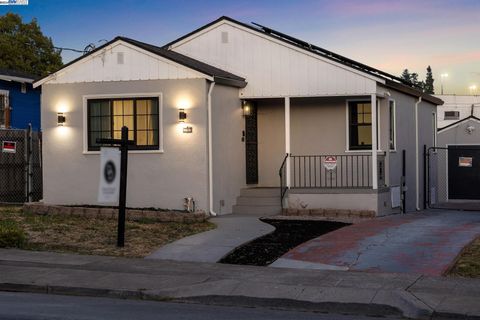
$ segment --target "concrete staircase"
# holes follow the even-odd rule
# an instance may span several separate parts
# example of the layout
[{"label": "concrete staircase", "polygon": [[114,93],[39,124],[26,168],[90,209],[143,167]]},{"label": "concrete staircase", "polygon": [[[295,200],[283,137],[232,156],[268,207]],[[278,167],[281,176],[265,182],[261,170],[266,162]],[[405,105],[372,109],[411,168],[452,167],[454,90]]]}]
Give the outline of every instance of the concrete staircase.
[{"label": "concrete staircase", "polygon": [[234,205],[232,210],[234,214],[240,214],[271,215],[280,214],[281,210],[280,199],[280,188],[245,188],[240,190],[240,195],[237,199],[236,205]]}]

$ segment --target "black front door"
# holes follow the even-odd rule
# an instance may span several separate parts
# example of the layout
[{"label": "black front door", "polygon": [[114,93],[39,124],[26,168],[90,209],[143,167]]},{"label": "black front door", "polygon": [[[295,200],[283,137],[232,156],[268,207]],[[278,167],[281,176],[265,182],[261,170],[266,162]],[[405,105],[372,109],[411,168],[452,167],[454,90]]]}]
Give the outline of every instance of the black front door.
[{"label": "black front door", "polygon": [[449,199],[480,200],[480,146],[449,146],[448,151],[448,195]]},{"label": "black front door", "polygon": [[246,159],[246,184],[258,184],[258,148],[257,125],[257,108],[254,102],[245,102],[244,106],[245,120],[245,137]]}]

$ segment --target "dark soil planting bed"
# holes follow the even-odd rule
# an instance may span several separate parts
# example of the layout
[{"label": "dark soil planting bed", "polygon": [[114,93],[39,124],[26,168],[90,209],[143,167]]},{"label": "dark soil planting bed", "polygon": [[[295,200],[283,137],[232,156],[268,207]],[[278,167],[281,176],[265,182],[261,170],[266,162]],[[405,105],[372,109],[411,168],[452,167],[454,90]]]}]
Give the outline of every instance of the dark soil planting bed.
[{"label": "dark soil planting bed", "polygon": [[220,263],[262,266],[265,266],[270,264],[287,252],[300,244],[317,237],[348,225],[347,223],[327,221],[284,220],[268,219],[262,219],[260,220],[277,228],[271,233],[256,239],[237,248],[219,261]]}]

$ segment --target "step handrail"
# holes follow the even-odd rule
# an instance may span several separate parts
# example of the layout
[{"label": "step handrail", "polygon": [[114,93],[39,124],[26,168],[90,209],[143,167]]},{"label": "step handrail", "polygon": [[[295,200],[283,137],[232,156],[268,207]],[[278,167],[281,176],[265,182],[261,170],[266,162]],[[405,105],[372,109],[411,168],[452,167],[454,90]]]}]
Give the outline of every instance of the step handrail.
[{"label": "step handrail", "polygon": [[285,173],[286,168],[286,164],[287,160],[290,155],[291,154],[287,153],[284,158],[281,165],[279,170],[280,184],[280,194],[281,208],[283,212],[283,200],[288,189],[288,187],[284,181],[286,177],[286,171]]}]

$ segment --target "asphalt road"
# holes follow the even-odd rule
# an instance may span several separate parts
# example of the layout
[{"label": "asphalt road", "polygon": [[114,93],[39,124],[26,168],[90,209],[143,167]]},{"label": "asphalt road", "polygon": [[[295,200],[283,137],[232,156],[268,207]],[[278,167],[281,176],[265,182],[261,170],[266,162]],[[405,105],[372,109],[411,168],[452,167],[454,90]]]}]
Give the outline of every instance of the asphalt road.
[{"label": "asphalt road", "polygon": [[229,307],[193,304],[170,303],[162,302],[129,300],[102,298],[66,296],[39,294],[0,292],[0,319],[32,320],[43,319],[61,319],[65,320],[76,319],[86,320],[101,319],[129,320],[134,319],[138,320],[147,319],[173,319],[178,320],[189,319],[204,320],[221,319],[236,320],[245,319],[254,320],[258,319],[267,320],[296,320],[300,319],[331,320],[364,320],[373,319],[378,320],[378,317],[361,317],[357,316],[321,314],[317,313],[288,311],[254,308]]}]

